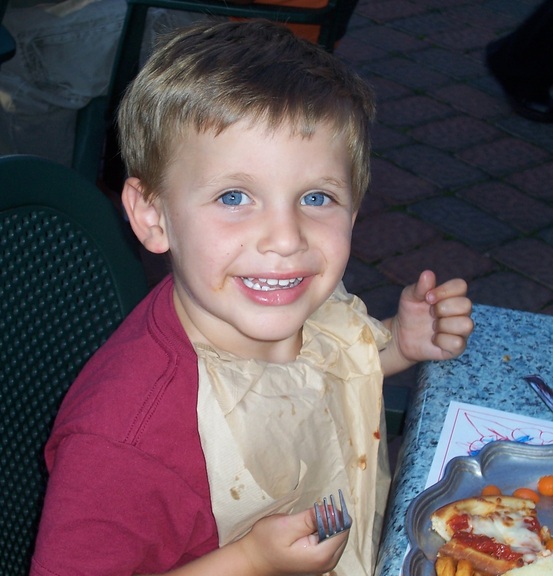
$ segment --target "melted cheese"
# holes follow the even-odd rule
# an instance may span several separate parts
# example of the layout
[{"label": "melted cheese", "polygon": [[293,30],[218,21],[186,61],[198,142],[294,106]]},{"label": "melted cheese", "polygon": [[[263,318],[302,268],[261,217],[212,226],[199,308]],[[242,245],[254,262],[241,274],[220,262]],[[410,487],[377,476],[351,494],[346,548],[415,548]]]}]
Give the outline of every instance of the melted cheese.
[{"label": "melted cheese", "polygon": [[492,515],[487,517],[477,516],[471,516],[469,522],[474,533],[484,535],[493,538],[498,542],[509,545],[515,552],[533,555],[545,549],[539,535],[529,529],[525,519],[526,515],[523,510],[516,511],[511,509],[508,513],[501,511]]}]

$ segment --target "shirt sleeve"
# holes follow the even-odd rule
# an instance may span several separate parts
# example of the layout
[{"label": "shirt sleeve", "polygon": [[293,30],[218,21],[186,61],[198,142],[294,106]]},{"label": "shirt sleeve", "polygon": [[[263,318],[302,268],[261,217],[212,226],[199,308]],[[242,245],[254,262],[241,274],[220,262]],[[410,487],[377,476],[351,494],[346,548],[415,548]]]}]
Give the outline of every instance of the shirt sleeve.
[{"label": "shirt sleeve", "polygon": [[192,489],[185,479],[152,457],[133,446],[92,435],[77,434],[66,437],[59,446],[50,476],[30,576],[111,576],[123,576],[141,573],[163,572],[186,563],[217,547],[217,535],[209,503]]}]

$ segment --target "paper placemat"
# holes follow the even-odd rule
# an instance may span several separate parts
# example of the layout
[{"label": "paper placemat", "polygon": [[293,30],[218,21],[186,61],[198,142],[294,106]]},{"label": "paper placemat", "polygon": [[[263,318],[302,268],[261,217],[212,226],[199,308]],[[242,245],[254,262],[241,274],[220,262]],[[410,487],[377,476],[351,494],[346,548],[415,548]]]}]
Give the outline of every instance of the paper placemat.
[{"label": "paper placemat", "polygon": [[453,457],[476,455],[487,443],[504,440],[539,445],[553,444],[553,422],[460,402],[452,401],[449,406],[425,487],[426,488],[440,480],[442,476],[446,465]]}]

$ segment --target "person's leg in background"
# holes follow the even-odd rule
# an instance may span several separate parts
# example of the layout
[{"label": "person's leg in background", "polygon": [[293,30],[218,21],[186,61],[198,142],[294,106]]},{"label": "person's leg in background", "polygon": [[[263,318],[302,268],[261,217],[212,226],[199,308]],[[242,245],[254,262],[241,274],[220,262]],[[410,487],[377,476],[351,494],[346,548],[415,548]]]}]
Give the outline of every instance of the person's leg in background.
[{"label": "person's leg in background", "polygon": [[507,36],[489,44],[486,51],[486,59],[489,70],[503,88],[509,102],[515,112],[531,120],[543,122],[553,122],[553,99],[551,95],[551,89],[553,85],[553,0],[545,0],[517,29]]},{"label": "person's leg in background", "polygon": [[[0,67],[0,154],[35,154],[71,166],[73,153],[77,112],[94,98],[107,93],[117,46],[126,12],[126,0],[68,0],[47,4],[34,0],[13,0],[6,13],[3,22],[16,41],[17,51],[15,57]],[[149,11],[144,43],[144,58],[158,35],[205,16],[177,11],[153,9]]]},{"label": "person's leg in background", "polygon": [[9,7],[3,22],[16,40],[17,51],[15,57],[3,65],[0,71],[0,152],[5,153],[23,153],[36,154],[67,165],[71,164],[77,110],[85,106],[93,97],[103,94],[107,89],[116,47],[126,10],[126,0],[103,0],[91,1],[68,0],[54,4],[44,4],[20,7],[24,3],[15,1]]}]

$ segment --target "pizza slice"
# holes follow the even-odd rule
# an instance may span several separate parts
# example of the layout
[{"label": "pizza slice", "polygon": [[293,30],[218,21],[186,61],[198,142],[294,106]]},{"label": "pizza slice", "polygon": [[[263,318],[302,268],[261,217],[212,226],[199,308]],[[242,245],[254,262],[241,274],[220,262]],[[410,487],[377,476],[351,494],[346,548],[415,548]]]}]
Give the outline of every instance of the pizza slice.
[{"label": "pizza slice", "polygon": [[511,496],[495,495],[469,498],[450,503],[435,511],[431,516],[432,528],[446,541],[438,552],[439,557],[448,557],[458,562],[469,563],[474,573],[484,576],[498,576],[534,563],[541,558],[550,557],[551,553],[546,549],[545,542],[551,537],[548,528],[540,525],[534,501]]}]

